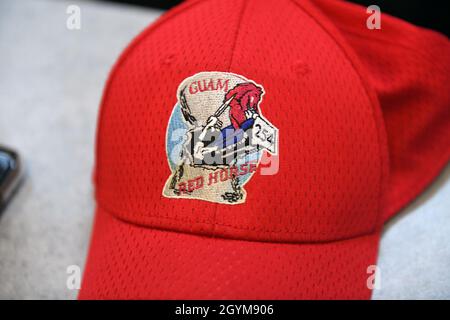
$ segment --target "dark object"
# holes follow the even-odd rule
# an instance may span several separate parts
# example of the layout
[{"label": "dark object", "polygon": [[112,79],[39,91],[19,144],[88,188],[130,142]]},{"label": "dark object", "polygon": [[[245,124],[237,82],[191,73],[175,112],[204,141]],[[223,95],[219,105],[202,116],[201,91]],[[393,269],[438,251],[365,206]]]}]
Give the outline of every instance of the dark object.
[{"label": "dark object", "polygon": [[[447,8],[448,4],[447,1],[410,0],[397,1],[387,0],[379,0],[375,1],[371,0],[349,0],[352,2],[362,5],[366,7],[370,5],[378,5],[383,13],[386,13],[405,20],[416,25],[436,30],[448,36],[450,35],[449,19],[447,19],[448,10]],[[108,1],[125,3],[142,6],[163,9],[168,9],[184,1],[181,0],[110,0]]]},{"label": "dark object", "polygon": [[183,0],[107,0],[107,1],[123,3],[140,6],[157,8],[160,9],[170,9],[170,8],[179,4],[183,2]]},{"label": "dark object", "polygon": [[435,30],[449,36],[450,34],[450,29],[448,15],[448,1],[407,0],[402,1],[382,0],[375,1],[371,0],[352,0],[350,1],[364,6],[377,5],[380,7],[382,13],[386,13],[404,20],[416,25]]},{"label": "dark object", "polygon": [[20,160],[18,153],[10,149],[7,149],[3,147],[0,147],[0,211],[4,208],[13,195],[19,184],[21,180],[22,174],[22,168]]}]

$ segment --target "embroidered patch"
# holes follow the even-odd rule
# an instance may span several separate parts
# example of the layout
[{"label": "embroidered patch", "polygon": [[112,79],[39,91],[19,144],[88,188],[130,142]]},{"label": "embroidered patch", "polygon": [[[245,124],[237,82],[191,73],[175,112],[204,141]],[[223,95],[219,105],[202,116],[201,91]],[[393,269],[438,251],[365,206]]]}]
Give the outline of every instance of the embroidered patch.
[{"label": "embroidered patch", "polygon": [[262,86],[237,74],[221,72],[202,72],[185,79],[178,88],[177,93],[178,101],[174,108],[168,124],[166,139],[166,148],[170,167],[172,172],[163,189],[163,196],[171,198],[197,199],[226,204],[236,204],[245,202],[246,192],[243,187],[255,172],[265,150],[274,155],[278,152],[278,130],[262,114],[260,106],[265,93]]}]

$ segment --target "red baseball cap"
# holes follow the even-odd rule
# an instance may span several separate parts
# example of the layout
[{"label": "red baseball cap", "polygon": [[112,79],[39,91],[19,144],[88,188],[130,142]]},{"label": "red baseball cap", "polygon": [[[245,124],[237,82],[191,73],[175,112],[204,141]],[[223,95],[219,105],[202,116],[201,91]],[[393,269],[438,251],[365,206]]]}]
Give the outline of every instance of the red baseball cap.
[{"label": "red baseball cap", "polygon": [[375,265],[380,235],[384,222],[423,190],[445,165],[450,157],[449,42],[445,37],[384,15],[382,30],[366,30],[366,13],[363,7],[328,1],[315,2],[287,0],[243,1],[200,0],[188,1],[165,14],[136,38],[122,54],[112,71],[104,92],[98,124],[95,175],[97,209],[91,243],[79,299],[370,299],[370,266]]}]

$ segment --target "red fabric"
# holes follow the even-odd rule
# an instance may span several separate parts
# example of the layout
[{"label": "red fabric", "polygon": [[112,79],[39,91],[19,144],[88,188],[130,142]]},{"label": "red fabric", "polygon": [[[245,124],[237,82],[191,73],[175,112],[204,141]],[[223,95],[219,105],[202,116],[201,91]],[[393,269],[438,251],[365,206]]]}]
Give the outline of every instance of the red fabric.
[{"label": "red fabric", "polygon": [[116,219],[113,215],[99,209],[97,213],[88,264],[79,298],[84,299],[279,299],[369,299],[371,291],[367,289],[367,265],[375,263],[379,237],[378,233],[353,239],[320,244],[285,244],[211,238],[184,233],[164,231],[136,226]]},{"label": "red fabric", "polygon": [[[438,80],[448,80],[448,59],[442,63],[426,61],[437,66],[438,79],[425,72],[425,68],[409,63],[410,71],[403,73],[397,55],[393,66],[379,49],[375,66],[370,65],[364,41],[340,31],[346,26],[343,17],[366,16],[362,8],[345,4],[327,7],[328,1],[318,2],[319,9],[307,1],[273,0],[224,1],[205,0],[188,2],[171,11],[137,37],[122,55],[111,73],[104,93],[99,120],[95,177],[98,212],[80,298],[369,298],[366,268],[375,262],[379,232],[384,220],[417,194],[437,173],[449,156],[449,134],[448,94]],[[163,185],[170,173],[165,148],[166,126],[176,100],[176,89],[183,79],[202,71],[222,71],[240,74],[264,86],[265,94],[261,106],[263,113],[279,130],[279,172],[275,175],[256,174],[245,186],[247,198],[245,203],[231,206],[197,200],[169,199],[162,196]],[[436,46],[448,54],[448,43],[441,39]],[[414,28],[419,38],[428,38],[429,32]],[[389,175],[388,147],[396,150],[389,150],[393,174]],[[394,19],[392,24],[401,29],[406,25]]]},{"label": "red fabric", "polygon": [[[96,192],[98,204],[124,220],[157,228],[248,240],[301,242],[336,240],[374,232],[380,211],[381,191],[387,165],[387,150],[383,147],[384,133],[379,107],[355,66],[356,61],[346,53],[345,43],[337,42],[332,25],[322,25],[323,17],[314,8],[287,1],[282,5],[277,1],[213,1],[190,1],[180,10],[167,14],[163,21],[146,30],[126,51],[113,71],[104,95],[99,124],[96,171]],[[223,205],[186,199],[170,199],[162,196],[162,190],[170,171],[165,150],[167,123],[176,102],[176,90],[181,81],[198,72],[216,70],[240,74],[264,86],[265,94],[260,106],[265,117],[279,129],[280,166],[277,175],[255,174],[245,186],[247,197],[244,205]],[[299,75],[296,69],[300,61],[311,70],[306,75]],[[164,55],[171,55],[170,63],[166,62]],[[271,23],[265,23],[269,12]]]},{"label": "red fabric", "polygon": [[381,30],[370,30],[363,27],[368,16],[364,14],[365,8],[340,1],[317,0],[315,2],[340,30],[342,34],[358,55],[359,60],[363,63],[367,79],[376,92],[380,102],[388,138],[390,161],[390,171],[389,184],[386,194],[387,207],[383,214],[384,221],[389,218],[414,199],[436,176],[447,163],[450,157],[450,43],[447,37],[438,33],[418,27],[383,13],[381,17]]}]

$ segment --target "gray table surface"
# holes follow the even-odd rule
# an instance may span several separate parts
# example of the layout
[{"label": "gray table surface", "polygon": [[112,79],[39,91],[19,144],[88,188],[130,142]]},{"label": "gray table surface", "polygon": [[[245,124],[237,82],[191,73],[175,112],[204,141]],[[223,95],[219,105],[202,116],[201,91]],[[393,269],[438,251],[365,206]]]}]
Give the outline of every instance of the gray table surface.
[{"label": "gray table surface", "polygon": [[[74,299],[78,290],[69,290],[66,285],[66,268],[70,265],[84,266],[93,215],[93,205],[91,177],[97,111],[103,87],[111,66],[131,38],[160,15],[161,11],[94,1],[2,0],[0,4],[0,144],[10,145],[20,150],[28,168],[26,180],[19,192],[0,218],[0,299]],[[417,200],[387,225],[382,238],[379,257],[381,288],[374,291],[373,299],[404,299],[433,298],[450,299],[450,174],[449,166],[432,186]],[[67,7],[73,3],[81,8],[81,30],[66,29]]]}]

